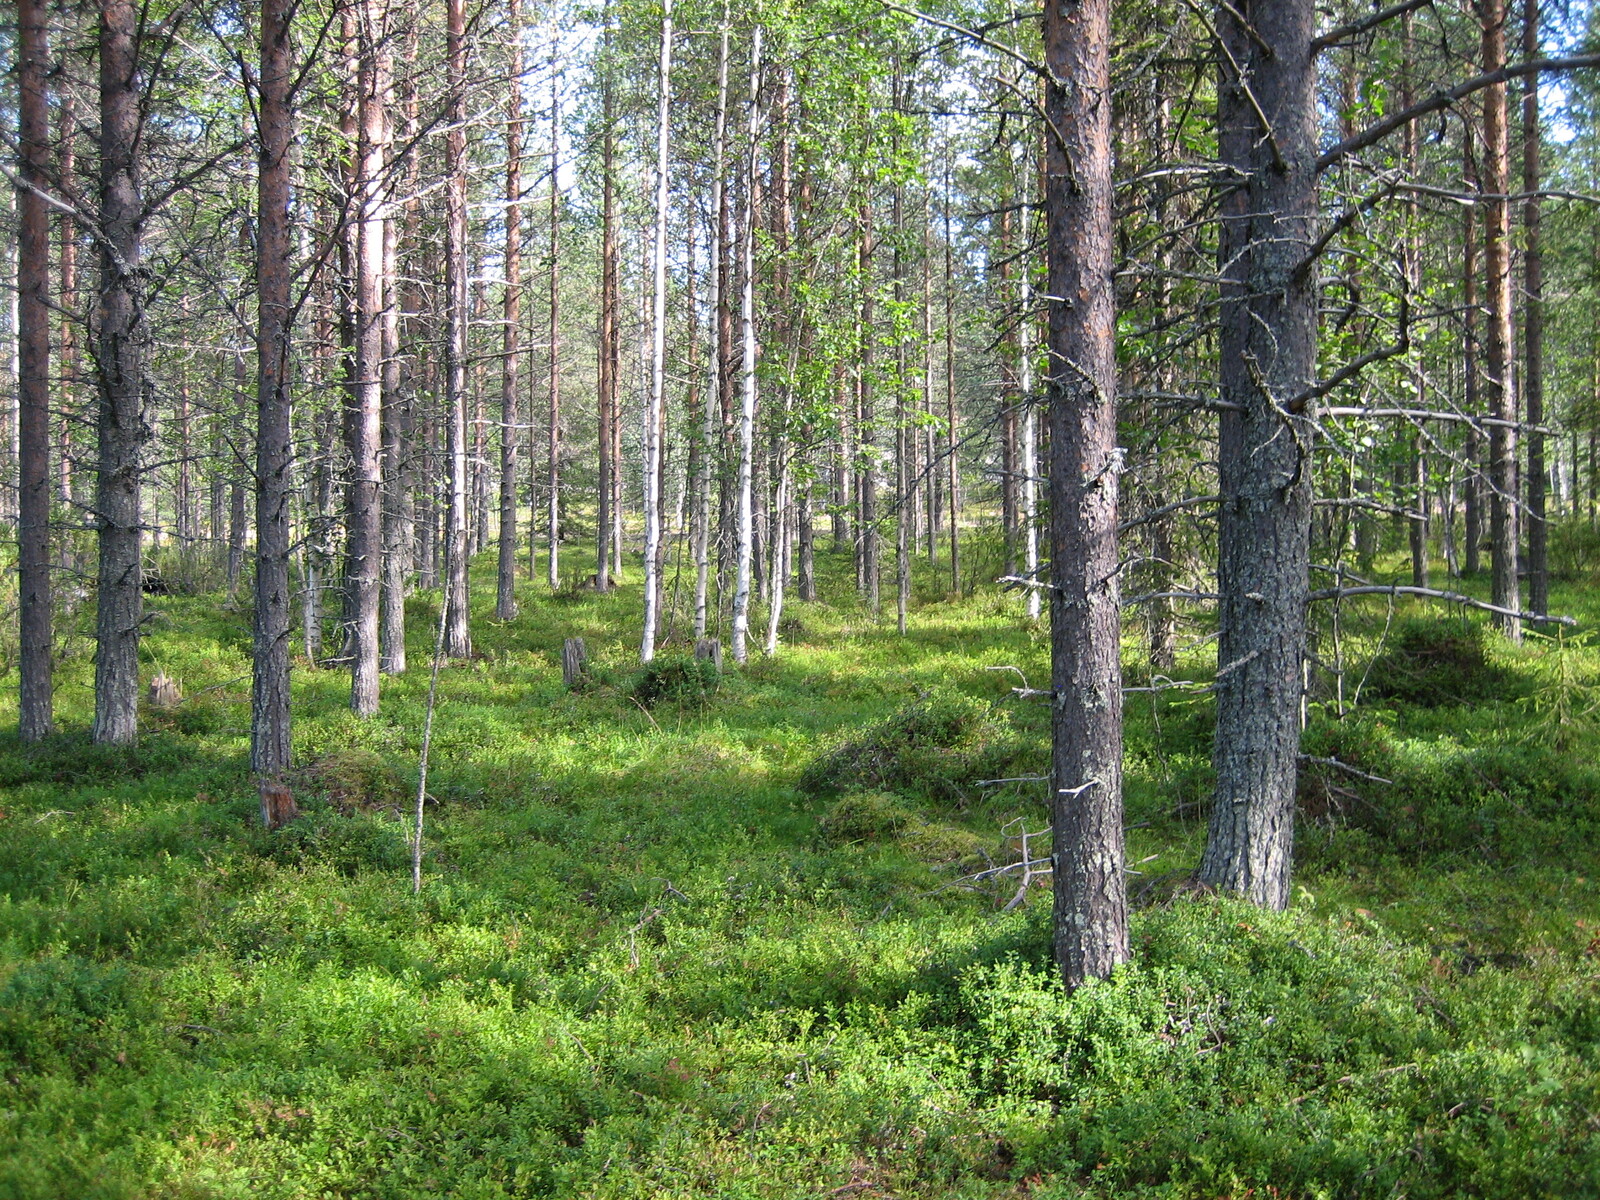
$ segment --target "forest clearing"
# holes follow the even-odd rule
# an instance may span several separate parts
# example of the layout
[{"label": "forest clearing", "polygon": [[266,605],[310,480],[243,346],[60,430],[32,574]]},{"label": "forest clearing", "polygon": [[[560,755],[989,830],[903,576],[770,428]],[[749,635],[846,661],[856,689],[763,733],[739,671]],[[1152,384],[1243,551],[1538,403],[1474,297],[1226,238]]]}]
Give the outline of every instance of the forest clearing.
[{"label": "forest clearing", "polygon": [[1036,10],[990,0],[750,0],[18,0],[0,21],[0,294],[0,1200],[54,1197],[1495,1197],[1600,1195],[1600,21],[1593,4],[1498,0],[1049,0]]}]

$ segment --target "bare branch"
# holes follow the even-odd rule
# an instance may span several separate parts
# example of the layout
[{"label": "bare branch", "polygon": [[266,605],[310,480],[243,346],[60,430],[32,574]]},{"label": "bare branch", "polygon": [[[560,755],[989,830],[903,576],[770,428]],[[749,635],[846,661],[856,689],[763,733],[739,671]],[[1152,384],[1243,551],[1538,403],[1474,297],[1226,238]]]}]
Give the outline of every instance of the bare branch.
[{"label": "bare branch", "polygon": [[1447,90],[1442,90],[1425,100],[1392,114],[1331,148],[1320,156],[1316,164],[1317,171],[1321,173],[1351,154],[1376,144],[1390,134],[1421,117],[1451,106],[1460,100],[1486,88],[1517,78],[1546,73],[1560,73],[1600,67],[1600,53],[1565,57],[1541,59],[1508,66],[1470,78]]},{"label": "bare branch", "polygon": [[1578,623],[1574,617],[1542,614],[1499,606],[1458,593],[1429,588],[1405,585],[1369,585],[1365,586],[1323,589],[1309,593],[1308,600],[1315,602],[1361,595],[1416,596],[1441,600],[1524,621],[1555,623],[1575,628]]},{"label": "bare branch", "polygon": [[1404,0],[1402,2],[1358,20],[1337,27],[1313,39],[1311,43],[1311,52],[1315,54],[1333,47],[1349,38],[1357,37],[1395,18],[1433,4],[1434,0]]}]

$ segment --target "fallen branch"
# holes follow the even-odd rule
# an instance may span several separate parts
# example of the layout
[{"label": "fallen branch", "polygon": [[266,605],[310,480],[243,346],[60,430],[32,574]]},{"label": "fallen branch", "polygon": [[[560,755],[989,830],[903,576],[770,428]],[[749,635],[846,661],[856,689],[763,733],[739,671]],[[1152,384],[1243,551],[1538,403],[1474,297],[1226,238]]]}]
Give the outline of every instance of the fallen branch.
[{"label": "fallen branch", "polygon": [[1392,780],[1371,774],[1360,770],[1333,757],[1320,757],[1303,753],[1299,756],[1301,761],[1335,768],[1349,774],[1367,781],[1388,785],[1392,785]]}]

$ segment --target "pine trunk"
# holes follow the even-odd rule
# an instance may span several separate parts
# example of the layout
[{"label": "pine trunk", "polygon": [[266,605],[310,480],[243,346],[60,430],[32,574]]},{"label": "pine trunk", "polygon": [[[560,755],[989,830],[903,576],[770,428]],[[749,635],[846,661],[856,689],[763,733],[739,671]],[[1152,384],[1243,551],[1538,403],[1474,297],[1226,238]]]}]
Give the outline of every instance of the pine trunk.
[{"label": "pine trunk", "polygon": [[[1548,532],[1546,509],[1546,456],[1544,423],[1544,341],[1543,250],[1541,230],[1541,136],[1538,74],[1524,79],[1522,100],[1524,271],[1524,411],[1528,429],[1526,492],[1528,539],[1529,606],[1535,614],[1547,614],[1549,605]],[[1540,57],[1539,0],[1523,0],[1523,59],[1528,62]]]},{"label": "pine trunk", "polygon": [[290,620],[289,559],[291,544],[289,513],[292,460],[291,403],[289,376],[291,291],[290,154],[293,132],[291,93],[295,69],[290,28],[293,0],[263,0],[260,12],[260,72],[257,240],[258,328],[255,599],[252,685],[251,766],[263,780],[276,780],[291,765]]},{"label": "pine trunk", "polygon": [[[1485,242],[1488,314],[1484,387],[1488,414],[1496,420],[1489,433],[1491,600],[1508,611],[1520,609],[1520,584],[1518,572],[1518,490],[1516,477],[1515,394],[1511,376],[1512,334],[1512,287],[1509,232],[1509,149],[1507,125],[1507,88],[1503,82],[1485,88],[1483,125]],[[1505,65],[1505,30],[1507,13],[1505,0],[1482,0],[1482,68],[1485,73],[1497,71]],[[1495,622],[1512,640],[1520,640],[1520,621],[1498,614]]]},{"label": "pine trunk", "polygon": [[1310,457],[1315,424],[1316,300],[1314,273],[1301,262],[1316,234],[1316,69],[1310,45],[1316,18],[1311,0],[1255,0],[1217,8],[1223,49],[1218,108],[1220,155],[1236,182],[1224,202],[1219,261],[1224,278],[1221,317],[1221,400],[1232,408],[1221,416],[1219,540],[1220,627],[1214,760],[1218,778],[1200,879],[1213,887],[1239,893],[1268,908],[1288,905],[1300,732],[1312,502]]},{"label": "pine trunk", "polygon": [[17,190],[17,366],[19,637],[19,736],[23,742],[36,742],[53,731],[53,618],[49,526],[51,501],[49,213],[42,192],[49,174],[49,123],[47,85],[49,69],[48,18],[44,0],[20,0],[17,11],[20,160],[21,185]]},{"label": "pine trunk", "polygon": [[142,621],[142,451],[149,432],[144,409],[146,332],[141,281],[144,210],[139,167],[141,122],[139,12],[132,0],[101,0],[99,40],[100,154],[99,198],[100,294],[98,333],[97,485],[98,589],[94,742],[129,746],[136,741],[139,688],[138,646]]},{"label": "pine trunk", "polygon": [[1047,380],[1051,426],[1051,646],[1052,656],[1054,958],[1068,988],[1108,974],[1129,955],[1123,861],[1120,622],[1116,527],[1119,459],[1116,443],[1111,167],[1110,0],[1082,0],[1045,7],[1044,48],[1051,79],[1044,94],[1047,122],[1058,133],[1048,142],[1046,196],[1051,364]]}]

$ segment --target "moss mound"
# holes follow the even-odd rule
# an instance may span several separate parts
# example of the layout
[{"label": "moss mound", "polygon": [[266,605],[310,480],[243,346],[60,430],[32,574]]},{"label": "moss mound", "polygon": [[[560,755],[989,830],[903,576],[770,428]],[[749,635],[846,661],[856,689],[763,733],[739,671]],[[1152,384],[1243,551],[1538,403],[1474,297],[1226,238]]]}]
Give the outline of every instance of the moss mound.
[{"label": "moss mound", "polygon": [[1489,658],[1487,633],[1484,625],[1446,618],[1409,620],[1398,625],[1371,666],[1368,688],[1374,695],[1426,707],[1437,707],[1508,698],[1515,688],[1512,674]]},{"label": "moss mound", "polygon": [[379,753],[366,749],[347,749],[336,751],[309,765],[302,773],[304,785],[341,812],[376,811],[398,807],[405,798],[405,787],[397,771]]},{"label": "moss mound", "polygon": [[983,865],[990,862],[984,839],[967,829],[928,819],[915,811],[900,797],[884,792],[853,792],[845,795],[828,808],[819,822],[819,831],[824,841],[836,846],[860,843],[896,844],[910,856],[930,865]]},{"label": "moss mound", "polygon": [[977,779],[1003,775],[1025,753],[1003,716],[982,700],[950,692],[933,693],[818,756],[804,769],[797,784],[803,791],[815,795],[835,795],[848,791],[887,791],[938,800],[962,799]]}]

